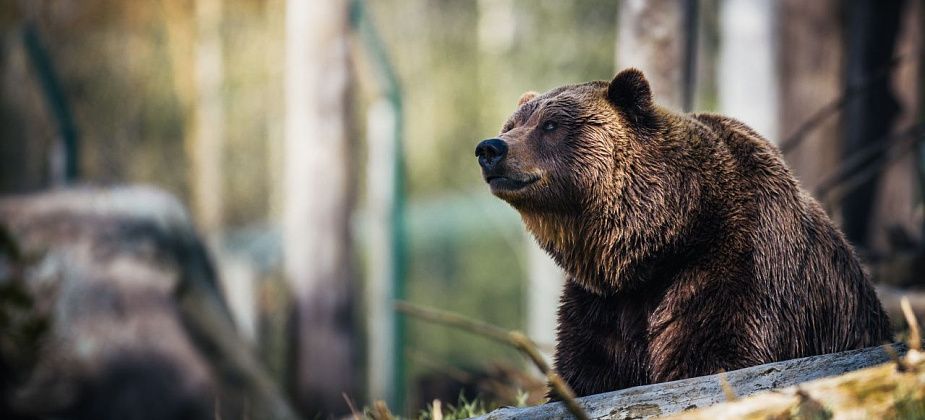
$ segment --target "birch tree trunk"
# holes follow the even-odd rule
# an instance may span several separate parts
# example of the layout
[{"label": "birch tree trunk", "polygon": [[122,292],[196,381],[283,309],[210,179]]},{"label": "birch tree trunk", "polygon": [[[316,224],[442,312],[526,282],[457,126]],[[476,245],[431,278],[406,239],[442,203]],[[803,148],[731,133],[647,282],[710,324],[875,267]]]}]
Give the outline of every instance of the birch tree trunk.
[{"label": "birch tree trunk", "polygon": [[286,107],[283,227],[284,265],[294,298],[292,374],[296,403],[304,414],[344,414],[347,409],[341,394],[355,396],[356,345],[352,320],[353,280],[350,275],[348,223],[352,205],[347,120],[349,65],[347,37],[348,25],[348,2],[343,0],[316,2],[288,0],[286,15]]},{"label": "birch tree trunk", "polygon": [[616,68],[621,69],[633,66],[641,70],[649,81],[656,103],[679,111],[684,108],[684,39],[684,20],[684,0],[627,0],[620,3],[618,15],[618,40],[616,50]]},{"label": "birch tree trunk", "polygon": [[773,53],[774,8],[772,3],[762,0],[726,0],[721,3],[720,15],[721,37],[719,56],[719,74],[718,81],[719,109],[721,113],[739,119],[750,126],[770,141],[779,144],[777,115],[778,111],[778,95],[777,76]]},{"label": "birch tree trunk", "polygon": [[193,212],[197,220],[197,225],[207,233],[214,233],[222,227],[222,190],[223,186],[222,169],[224,134],[224,116],[222,92],[223,74],[223,62],[220,28],[222,12],[222,0],[195,0],[196,38],[194,65],[195,73],[195,93],[194,97],[192,129],[188,136],[188,149],[192,162],[192,171],[190,180]]}]

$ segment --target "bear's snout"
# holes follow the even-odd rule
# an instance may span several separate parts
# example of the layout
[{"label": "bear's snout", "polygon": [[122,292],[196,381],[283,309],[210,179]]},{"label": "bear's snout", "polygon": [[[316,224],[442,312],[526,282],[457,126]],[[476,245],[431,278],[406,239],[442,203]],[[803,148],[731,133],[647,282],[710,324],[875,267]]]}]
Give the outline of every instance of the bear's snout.
[{"label": "bear's snout", "polygon": [[482,141],[478,144],[475,150],[475,154],[481,167],[486,171],[490,171],[507,155],[508,147],[504,141],[498,138],[493,138]]}]

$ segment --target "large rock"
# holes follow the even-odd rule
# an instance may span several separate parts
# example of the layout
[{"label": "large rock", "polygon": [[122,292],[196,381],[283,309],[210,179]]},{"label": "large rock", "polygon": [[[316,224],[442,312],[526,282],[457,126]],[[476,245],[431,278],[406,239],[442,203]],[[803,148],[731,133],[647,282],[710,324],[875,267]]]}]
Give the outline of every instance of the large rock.
[{"label": "large rock", "polygon": [[172,196],[152,188],[133,187],[109,190],[79,189],[0,199],[0,373],[3,379],[0,418],[54,417],[97,419],[171,419],[294,418],[293,413],[243,341],[237,335],[221,295],[214,268],[183,207]]}]

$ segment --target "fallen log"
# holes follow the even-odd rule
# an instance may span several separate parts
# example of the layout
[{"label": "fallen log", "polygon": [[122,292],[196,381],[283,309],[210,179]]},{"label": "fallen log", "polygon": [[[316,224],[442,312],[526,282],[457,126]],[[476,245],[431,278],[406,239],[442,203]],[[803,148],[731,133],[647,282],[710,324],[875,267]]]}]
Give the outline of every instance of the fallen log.
[{"label": "fallen log", "polygon": [[[638,419],[669,415],[726,402],[729,389],[736,397],[745,397],[759,392],[791,386],[823,378],[835,376],[889,362],[893,356],[882,346],[823,355],[766,364],[732,371],[726,373],[637,387],[579,398],[578,402],[592,419]],[[532,418],[557,419],[571,419],[570,413],[562,403],[551,403],[538,406],[522,408],[501,408],[478,418],[485,420]],[[888,346],[898,355],[906,354],[906,346],[899,344]],[[729,386],[724,390],[724,379]]]},{"label": "fallen log", "polygon": [[29,418],[236,419],[241,418],[296,419],[290,406],[262,368],[247,344],[240,339],[221,295],[216,272],[183,207],[170,195],[152,188],[133,187],[113,189],[78,189],[0,199],[0,398],[0,418]]},{"label": "fallen log", "polygon": [[884,364],[834,377],[819,380],[770,392],[763,392],[747,398],[675,415],[670,418],[698,420],[733,419],[784,419],[788,418],[839,419],[864,419],[869,418],[920,419],[925,417],[925,358],[921,352],[911,350],[901,362]]}]

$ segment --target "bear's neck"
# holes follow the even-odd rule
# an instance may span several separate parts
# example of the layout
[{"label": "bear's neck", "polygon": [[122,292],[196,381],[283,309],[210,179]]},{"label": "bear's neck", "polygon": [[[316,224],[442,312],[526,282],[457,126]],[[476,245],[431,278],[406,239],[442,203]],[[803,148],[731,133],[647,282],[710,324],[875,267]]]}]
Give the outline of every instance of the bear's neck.
[{"label": "bear's neck", "polygon": [[690,178],[686,189],[676,189],[685,199],[666,199],[659,202],[675,202],[674,212],[660,206],[636,206],[627,203],[645,201],[637,197],[627,196],[624,202],[599,204],[594,212],[567,215],[560,213],[520,212],[525,224],[539,243],[567,273],[570,281],[574,281],[589,292],[604,296],[633,291],[667,279],[675,272],[682,270],[725,241],[729,241],[736,230],[719,206],[712,205],[714,198],[698,187],[695,176]]},{"label": "bear's neck", "polygon": [[532,213],[522,215],[525,225],[537,241],[567,273],[570,281],[574,281],[588,291],[600,295],[610,295],[634,289],[653,276],[660,256],[646,245],[643,238],[636,238],[625,235],[626,229],[621,226],[620,220],[597,217],[578,216],[564,217],[560,214],[553,215]]}]

